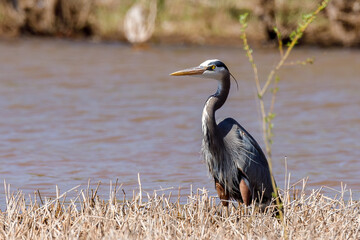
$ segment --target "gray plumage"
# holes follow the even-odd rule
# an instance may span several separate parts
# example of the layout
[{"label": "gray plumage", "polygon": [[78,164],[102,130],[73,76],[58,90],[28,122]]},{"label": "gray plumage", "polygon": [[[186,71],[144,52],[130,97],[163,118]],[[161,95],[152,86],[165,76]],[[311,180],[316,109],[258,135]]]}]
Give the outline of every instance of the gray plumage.
[{"label": "gray plumage", "polygon": [[221,122],[217,123],[215,119],[215,114],[216,110],[222,107],[228,96],[230,88],[230,73],[225,64],[218,60],[207,60],[198,67],[177,72],[171,75],[197,75],[218,80],[218,88],[215,94],[211,95],[206,102],[202,114],[202,129],[203,135],[202,148],[201,152],[211,174],[216,182],[220,183],[230,198],[243,202],[243,198],[239,188],[241,180],[243,179],[251,194],[251,200],[260,201],[264,203],[269,203],[272,197],[273,188],[271,183],[271,179],[268,162],[258,143],[238,122],[231,118],[227,118]]}]

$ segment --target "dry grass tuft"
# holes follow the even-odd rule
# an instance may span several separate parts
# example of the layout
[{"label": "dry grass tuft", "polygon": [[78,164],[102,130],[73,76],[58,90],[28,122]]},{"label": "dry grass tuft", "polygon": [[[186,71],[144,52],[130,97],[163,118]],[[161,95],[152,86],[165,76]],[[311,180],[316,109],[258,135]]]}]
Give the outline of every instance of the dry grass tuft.
[{"label": "dry grass tuft", "polygon": [[[86,35],[86,32],[86,31],[90,31],[91,27],[90,26],[89,19],[94,7],[94,0],[71,0],[73,1],[65,0],[58,0],[58,17],[57,15],[58,21],[58,28],[61,32],[66,33],[71,35],[75,33],[80,32]],[[85,30],[88,28],[90,30]]]},{"label": "dry grass tuft", "polygon": [[15,36],[19,33],[20,27],[24,24],[25,18],[25,17],[14,9],[9,2],[5,1],[0,1],[0,36],[4,35],[7,36]]},{"label": "dry grass tuft", "polygon": [[[109,199],[101,199],[97,194],[97,188],[94,192],[87,189],[79,191],[75,197],[67,200],[67,195],[76,192],[74,188],[60,195],[57,188],[55,199],[41,198],[39,194],[26,198],[21,192],[9,193],[9,186],[5,184],[6,196],[6,211],[0,213],[0,234],[2,239],[131,239],[168,239],[172,238],[183,239],[284,239],[284,226],[289,239],[360,239],[360,201],[352,201],[351,194],[349,200],[344,200],[345,189],[341,192],[338,197],[330,198],[321,193],[322,189],[314,190],[308,194],[304,191],[305,183],[299,191],[283,191],[285,224],[281,224],[277,218],[273,217],[271,212],[260,213],[255,207],[246,208],[242,206],[238,207],[233,204],[227,213],[215,197],[209,196],[205,189],[198,190],[196,194],[191,193],[184,204],[169,195],[157,195],[156,190],[152,196],[143,197],[141,192],[134,194],[131,200],[119,199],[116,196],[121,187],[116,186],[111,188]],[[295,185],[288,189],[296,189]]]}]

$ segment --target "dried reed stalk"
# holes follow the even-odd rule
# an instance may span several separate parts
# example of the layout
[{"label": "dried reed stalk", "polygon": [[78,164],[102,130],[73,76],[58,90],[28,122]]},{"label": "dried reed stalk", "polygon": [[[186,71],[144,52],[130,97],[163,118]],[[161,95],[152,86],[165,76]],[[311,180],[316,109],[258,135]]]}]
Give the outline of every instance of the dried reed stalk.
[{"label": "dried reed stalk", "polygon": [[[205,189],[198,189],[196,193],[190,193],[186,200],[178,201],[179,196],[173,201],[171,195],[159,195],[156,190],[153,195],[144,196],[137,192],[131,200],[122,200],[116,199],[116,194],[121,187],[116,185],[110,189],[109,199],[101,199],[97,194],[97,190],[93,191],[88,188],[77,192],[77,196],[66,200],[67,194],[76,192],[76,187],[62,194],[57,188],[56,199],[40,198],[39,194],[27,197],[19,191],[11,193],[10,186],[5,183],[6,210],[0,213],[0,239],[168,239],[172,238],[181,239],[283,239],[282,232],[282,225],[279,220],[272,215],[271,211],[259,212],[255,206],[248,207],[233,205],[226,212],[217,198],[209,195]],[[305,192],[306,179],[294,185],[287,184],[287,189],[281,192],[284,200],[284,219],[288,230],[287,234],[289,239],[360,239],[360,202],[352,199],[351,191],[342,188],[336,197],[331,198],[323,194],[321,189],[313,190],[309,193]],[[345,200],[345,194],[349,194],[348,200]]]}]

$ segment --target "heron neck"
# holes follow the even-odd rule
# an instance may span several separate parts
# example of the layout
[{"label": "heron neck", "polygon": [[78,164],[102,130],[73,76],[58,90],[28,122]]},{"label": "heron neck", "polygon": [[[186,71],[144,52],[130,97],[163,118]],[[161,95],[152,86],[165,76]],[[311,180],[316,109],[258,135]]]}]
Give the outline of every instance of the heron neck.
[{"label": "heron neck", "polygon": [[219,83],[218,88],[215,94],[211,95],[206,102],[203,111],[202,121],[204,134],[208,134],[208,131],[214,134],[215,134],[216,125],[215,114],[216,110],[217,110],[222,107],[226,100],[228,96],[230,87],[230,75],[226,75]]},{"label": "heron neck", "polygon": [[213,108],[214,115],[216,110],[222,107],[226,100],[228,96],[230,88],[230,80],[229,76],[227,76],[221,81],[219,81],[218,88],[215,94],[214,94],[211,96],[215,99],[214,103]]}]

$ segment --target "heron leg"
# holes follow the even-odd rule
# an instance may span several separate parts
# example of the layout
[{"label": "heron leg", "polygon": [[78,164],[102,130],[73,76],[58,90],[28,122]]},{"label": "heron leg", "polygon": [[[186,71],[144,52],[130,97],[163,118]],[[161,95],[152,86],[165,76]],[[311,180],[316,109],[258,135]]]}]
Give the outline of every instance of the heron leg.
[{"label": "heron leg", "polygon": [[215,185],[219,198],[220,198],[223,205],[224,206],[228,206],[229,194],[227,193],[226,192],[224,188],[219,182],[215,181]]},{"label": "heron leg", "polygon": [[251,194],[250,190],[246,184],[243,178],[240,182],[239,186],[240,190],[241,196],[245,205],[248,206],[250,205],[251,201]]}]

